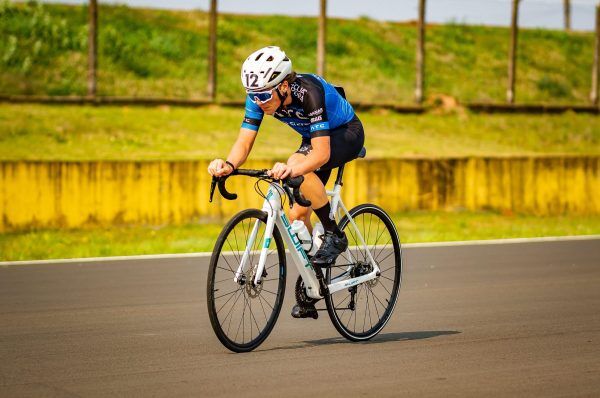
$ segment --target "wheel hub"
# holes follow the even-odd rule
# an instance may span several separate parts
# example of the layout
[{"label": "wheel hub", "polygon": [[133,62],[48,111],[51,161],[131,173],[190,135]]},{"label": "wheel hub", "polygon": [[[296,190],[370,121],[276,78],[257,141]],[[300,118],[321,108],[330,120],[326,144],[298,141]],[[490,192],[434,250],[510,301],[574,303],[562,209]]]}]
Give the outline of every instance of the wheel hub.
[{"label": "wheel hub", "polygon": [[[247,271],[242,277],[244,281],[245,287],[248,297],[255,298],[259,296],[263,289],[263,285],[260,279],[258,284],[254,284],[254,280],[258,266],[258,263],[252,267],[252,269]],[[266,271],[267,270],[263,270],[262,278],[264,278],[268,275]]]},{"label": "wheel hub", "polygon": [[369,263],[362,261],[358,261],[352,270],[351,269],[350,276],[353,278],[362,276],[370,273],[373,269],[373,268]]},{"label": "wheel hub", "polygon": [[252,280],[251,283],[246,284],[245,287],[247,293],[249,298],[255,298],[259,296],[262,291],[262,284],[257,285],[256,286]]},{"label": "wheel hub", "polygon": [[[358,261],[352,270],[351,269],[350,276],[353,278],[358,277],[369,274],[373,271],[373,267],[370,263],[363,261]],[[373,279],[366,282],[365,283],[372,287],[377,286],[379,279],[378,277]]]}]

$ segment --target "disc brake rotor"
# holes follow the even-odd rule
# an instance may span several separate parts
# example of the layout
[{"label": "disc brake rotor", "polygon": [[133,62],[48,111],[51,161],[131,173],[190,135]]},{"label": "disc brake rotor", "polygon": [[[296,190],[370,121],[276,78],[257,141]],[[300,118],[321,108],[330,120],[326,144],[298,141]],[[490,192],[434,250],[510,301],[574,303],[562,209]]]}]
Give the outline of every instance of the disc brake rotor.
[{"label": "disc brake rotor", "polygon": [[[258,263],[252,267],[253,268],[245,273],[246,279],[245,288],[249,298],[255,298],[259,296],[262,291],[263,287],[263,283],[259,283],[258,285],[255,285],[254,280],[258,266]],[[261,280],[267,276],[266,268],[263,272]]]}]

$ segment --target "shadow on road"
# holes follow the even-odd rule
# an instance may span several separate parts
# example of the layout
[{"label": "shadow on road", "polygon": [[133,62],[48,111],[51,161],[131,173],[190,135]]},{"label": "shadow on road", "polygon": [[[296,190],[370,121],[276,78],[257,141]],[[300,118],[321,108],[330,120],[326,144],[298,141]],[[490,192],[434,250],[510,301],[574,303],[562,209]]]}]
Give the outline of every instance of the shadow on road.
[{"label": "shadow on road", "polygon": [[308,340],[300,343],[287,346],[276,347],[259,351],[268,351],[281,350],[296,349],[337,344],[375,344],[391,342],[426,339],[440,336],[457,334],[462,333],[459,331],[420,331],[410,332],[388,333],[380,334],[368,341],[362,342],[352,342],[342,337],[338,337],[314,340]]}]

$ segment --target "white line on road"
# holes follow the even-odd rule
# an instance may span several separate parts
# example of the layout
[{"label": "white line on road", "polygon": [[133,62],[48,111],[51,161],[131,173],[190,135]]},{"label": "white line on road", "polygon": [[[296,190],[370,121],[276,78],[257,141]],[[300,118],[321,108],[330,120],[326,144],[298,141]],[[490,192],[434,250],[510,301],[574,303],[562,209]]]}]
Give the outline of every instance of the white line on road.
[{"label": "white line on road", "polygon": [[[172,259],[185,258],[202,258],[211,256],[212,252],[198,252],[194,253],[167,254],[149,255],[118,256],[106,257],[96,257],[65,259],[13,261],[0,262],[0,267],[16,265],[36,265],[66,263],[84,263],[107,262],[138,260]],[[444,242],[436,242],[416,243],[402,244],[402,248],[418,248],[425,247],[429,248],[440,247],[465,246],[486,245],[509,244],[564,241],[591,240],[600,240],[600,235],[580,235],[578,236],[568,236],[550,237],[528,238],[495,239],[491,240],[452,241]]]}]

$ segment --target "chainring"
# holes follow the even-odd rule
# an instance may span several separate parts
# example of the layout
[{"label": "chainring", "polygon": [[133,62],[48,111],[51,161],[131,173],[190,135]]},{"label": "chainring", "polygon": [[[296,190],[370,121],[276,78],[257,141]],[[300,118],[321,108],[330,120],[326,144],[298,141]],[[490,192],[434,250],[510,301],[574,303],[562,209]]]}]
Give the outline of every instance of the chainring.
[{"label": "chainring", "polygon": [[295,296],[297,304],[301,306],[313,305],[319,300],[307,296],[303,280],[299,275],[295,285]]}]

